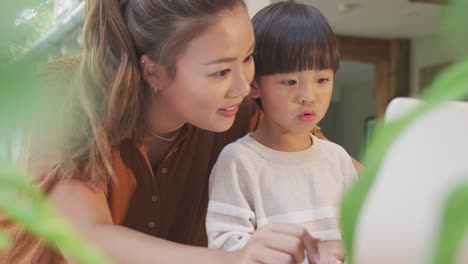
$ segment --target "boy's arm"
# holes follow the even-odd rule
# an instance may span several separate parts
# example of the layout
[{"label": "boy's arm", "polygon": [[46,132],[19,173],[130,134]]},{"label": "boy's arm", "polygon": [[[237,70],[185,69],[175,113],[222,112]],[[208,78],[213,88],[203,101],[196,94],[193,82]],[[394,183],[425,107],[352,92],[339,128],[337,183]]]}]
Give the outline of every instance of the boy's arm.
[{"label": "boy's arm", "polygon": [[255,178],[261,166],[260,162],[246,151],[241,151],[243,147],[228,145],[223,151],[213,169],[210,180],[210,199],[206,223],[209,246],[213,248],[219,248],[229,251],[239,252],[248,261],[245,263],[299,263],[303,261],[306,252],[310,260],[318,257],[318,240],[312,237],[310,233],[302,226],[289,224],[270,224],[257,228],[256,217],[253,208],[255,197]]},{"label": "boy's arm", "polygon": [[210,178],[209,202],[206,220],[206,226],[208,238],[208,244],[210,248],[219,248],[230,251],[233,251],[244,247],[249,240],[255,230],[255,214],[246,198],[246,194],[249,184],[245,183],[254,171],[248,168],[248,164],[242,164],[242,157],[236,157],[239,153],[231,148],[226,148],[221,154],[212,171]]},{"label": "boy's arm", "polygon": [[[229,208],[228,204],[219,203],[214,201],[210,201],[206,222],[206,226],[208,238],[208,244],[210,248],[218,248],[230,251],[234,251],[243,248],[250,239],[255,229],[254,226],[247,215],[240,215],[248,211],[241,211],[242,208],[234,207]],[[234,211],[240,214],[234,217]]]}]

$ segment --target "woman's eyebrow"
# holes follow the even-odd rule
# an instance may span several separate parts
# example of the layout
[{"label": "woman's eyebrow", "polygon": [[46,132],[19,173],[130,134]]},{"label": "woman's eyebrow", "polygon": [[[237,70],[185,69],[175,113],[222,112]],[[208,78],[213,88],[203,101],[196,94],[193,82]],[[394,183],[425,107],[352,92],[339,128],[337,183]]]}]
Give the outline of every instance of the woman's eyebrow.
[{"label": "woman's eyebrow", "polygon": [[[208,65],[220,63],[232,62],[237,60],[237,57],[224,57],[222,58],[217,59],[207,62],[208,63],[204,63],[204,65]],[[255,43],[255,41],[249,49],[247,53],[248,53],[254,49]]]}]

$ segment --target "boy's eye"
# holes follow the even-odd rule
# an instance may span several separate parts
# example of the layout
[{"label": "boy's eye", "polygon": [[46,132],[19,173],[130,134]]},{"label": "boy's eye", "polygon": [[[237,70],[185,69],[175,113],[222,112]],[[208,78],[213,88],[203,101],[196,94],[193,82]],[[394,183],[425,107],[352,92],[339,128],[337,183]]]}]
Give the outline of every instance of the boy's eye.
[{"label": "boy's eye", "polygon": [[218,78],[225,78],[231,70],[229,69],[224,69],[226,70],[219,71],[211,75]]},{"label": "boy's eye", "polygon": [[330,80],[327,78],[320,78],[318,81],[319,84],[324,84],[328,82]]},{"label": "boy's eye", "polygon": [[291,86],[297,84],[297,81],[295,80],[285,80],[281,82],[283,84],[287,86]]}]

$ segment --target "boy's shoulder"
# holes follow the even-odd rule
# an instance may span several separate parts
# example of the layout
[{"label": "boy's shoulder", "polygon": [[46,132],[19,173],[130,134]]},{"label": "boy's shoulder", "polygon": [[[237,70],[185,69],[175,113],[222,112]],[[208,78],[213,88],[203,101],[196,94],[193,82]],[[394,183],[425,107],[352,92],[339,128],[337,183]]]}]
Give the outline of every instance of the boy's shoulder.
[{"label": "boy's shoulder", "polygon": [[254,175],[258,175],[258,171],[262,168],[264,162],[258,154],[252,149],[248,145],[246,141],[248,141],[250,136],[247,135],[242,138],[225,146],[218,157],[213,170],[212,175],[214,174],[213,178],[217,178],[217,174],[225,175],[222,177],[226,177],[226,171],[232,171],[231,175],[236,175],[243,178],[244,180],[248,178],[254,178]]},{"label": "boy's shoulder", "polygon": [[248,134],[243,137],[225,146],[221,152],[220,157],[227,158],[235,160],[243,159],[247,159],[254,160],[258,158],[258,156],[254,150],[249,146],[251,142],[249,141],[253,140],[250,136],[250,134]]},{"label": "boy's shoulder", "polygon": [[318,144],[320,145],[322,161],[330,166],[336,171],[337,170],[342,173],[338,174],[344,177],[346,186],[355,180],[357,176],[357,172],[353,164],[352,158],[344,148],[338,144],[327,140],[318,139]]},{"label": "boy's shoulder", "polygon": [[350,160],[351,158],[345,149],[340,145],[336,143],[327,140],[321,139],[314,137],[314,141],[315,139],[320,148],[321,153],[326,155],[329,156],[347,160],[349,159]]},{"label": "boy's shoulder", "polygon": [[313,136],[314,141],[316,141],[320,146],[322,148],[325,150],[329,151],[342,152],[346,152],[346,150],[340,145],[334,142],[327,140],[318,138],[315,136]]}]

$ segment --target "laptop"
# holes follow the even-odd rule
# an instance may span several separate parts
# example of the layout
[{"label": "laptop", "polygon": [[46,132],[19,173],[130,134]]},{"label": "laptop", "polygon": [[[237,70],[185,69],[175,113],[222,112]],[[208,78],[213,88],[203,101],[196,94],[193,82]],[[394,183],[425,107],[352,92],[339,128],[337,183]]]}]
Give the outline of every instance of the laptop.
[{"label": "laptop", "polygon": [[[354,242],[354,263],[365,264],[406,264],[427,263],[435,246],[440,225],[442,213],[445,208],[448,195],[461,185],[468,184],[468,102],[449,102],[425,114],[403,131],[388,151],[364,205],[359,219]],[[388,121],[400,117],[424,102],[417,99],[409,98],[396,98],[390,102],[386,110],[385,120]],[[457,255],[457,264],[468,263],[468,232],[465,232],[465,241]]]}]

